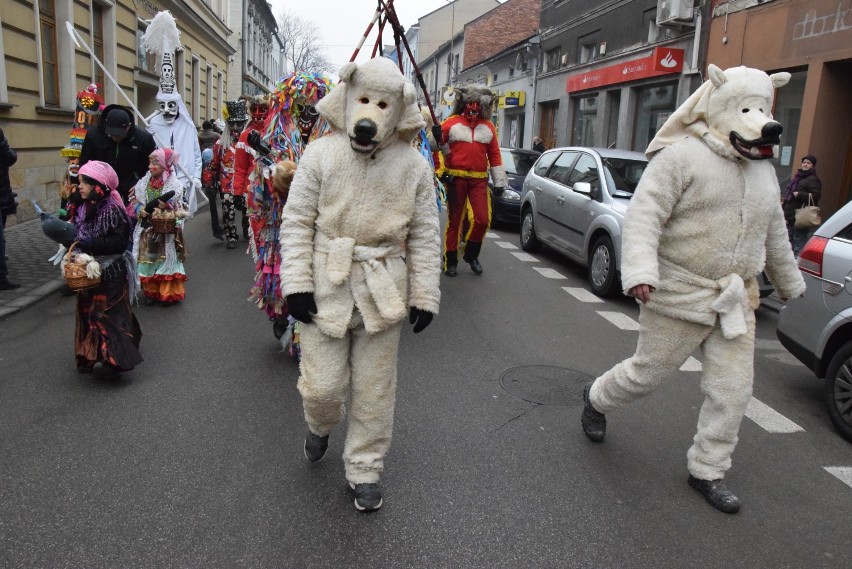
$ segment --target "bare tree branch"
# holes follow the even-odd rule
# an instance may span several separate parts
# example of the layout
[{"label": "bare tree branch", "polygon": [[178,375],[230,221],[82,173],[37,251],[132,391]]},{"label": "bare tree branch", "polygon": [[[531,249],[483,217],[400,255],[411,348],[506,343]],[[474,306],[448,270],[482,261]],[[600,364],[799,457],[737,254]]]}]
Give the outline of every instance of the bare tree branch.
[{"label": "bare tree branch", "polygon": [[333,64],[328,60],[322,47],[318,42],[321,35],[318,25],[314,22],[305,19],[286,10],[282,10],[278,17],[279,32],[285,44],[284,54],[289,63],[290,69],[297,71],[302,70],[321,73],[332,73],[336,71]]}]

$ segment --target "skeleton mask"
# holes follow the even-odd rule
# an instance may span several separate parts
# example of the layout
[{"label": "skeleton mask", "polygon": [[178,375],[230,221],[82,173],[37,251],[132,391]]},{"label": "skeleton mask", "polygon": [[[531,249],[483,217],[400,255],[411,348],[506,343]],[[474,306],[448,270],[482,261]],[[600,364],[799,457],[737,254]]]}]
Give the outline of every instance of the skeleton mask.
[{"label": "skeleton mask", "polygon": [[159,101],[159,108],[164,120],[167,124],[173,124],[179,115],[179,110],[178,101]]},{"label": "skeleton mask", "polygon": [[472,101],[465,103],[463,115],[470,119],[478,118],[481,114],[481,106],[479,101]]}]

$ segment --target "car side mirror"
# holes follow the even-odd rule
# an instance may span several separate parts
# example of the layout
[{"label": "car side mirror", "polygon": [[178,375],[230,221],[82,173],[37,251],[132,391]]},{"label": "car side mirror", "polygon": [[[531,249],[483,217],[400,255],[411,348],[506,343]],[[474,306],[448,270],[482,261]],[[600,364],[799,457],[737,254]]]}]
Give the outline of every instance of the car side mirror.
[{"label": "car side mirror", "polygon": [[573,191],[582,194],[591,198],[592,192],[591,184],[587,182],[576,182],[573,186]]}]

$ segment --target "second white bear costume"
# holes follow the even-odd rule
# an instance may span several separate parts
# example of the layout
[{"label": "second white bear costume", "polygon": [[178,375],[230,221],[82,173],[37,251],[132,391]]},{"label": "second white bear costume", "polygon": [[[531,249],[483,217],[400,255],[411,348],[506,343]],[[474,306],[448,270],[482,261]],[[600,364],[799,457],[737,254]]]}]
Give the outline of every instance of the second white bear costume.
[{"label": "second white bear costume", "polygon": [[738,430],[752,393],[755,316],[759,298],[755,277],[764,267],[780,296],[788,298],[803,294],[805,287],[790,248],[779,198],[779,186],[770,159],[782,127],[770,115],[775,88],[787,84],[789,73],[769,75],[743,66],[725,71],[710,65],[710,78],[668,119],[646,151],[651,160],[640,181],[625,218],[623,240],[622,283],[625,293],[644,299],[636,288],[646,286],[651,290],[640,310],[640,334],[635,354],[600,376],[586,392],[583,428],[591,440],[602,441],[606,431],[603,415],[653,391],[685,362],[697,347],[703,352],[701,388],[706,397],[698,418],[698,430],[688,454],[689,482],[717,508],[730,514],[739,510],[739,499],[721,484],[738,439]]},{"label": "second white bear costume", "polygon": [[[301,329],[302,357],[298,384],[310,433],[306,442],[306,457],[318,461],[326,447],[311,455],[310,443],[328,435],[344,416],[344,403],[350,398],[349,423],[344,452],[346,478],[355,489],[358,509],[376,509],[382,504],[377,485],[391,439],[395,399],[397,350],[403,320],[412,308],[412,320],[438,313],[441,260],[439,221],[431,169],[411,143],[424,124],[416,103],[414,89],[389,59],[377,58],[359,66],[351,62],[340,69],[338,86],[317,104],[317,110],[331,125],[334,132],[309,144],[300,160],[283,213],[280,233],[282,289],[291,308],[299,296],[315,301],[316,313]],[[361,489],[370,485],[368,500],[362,500]]]}]

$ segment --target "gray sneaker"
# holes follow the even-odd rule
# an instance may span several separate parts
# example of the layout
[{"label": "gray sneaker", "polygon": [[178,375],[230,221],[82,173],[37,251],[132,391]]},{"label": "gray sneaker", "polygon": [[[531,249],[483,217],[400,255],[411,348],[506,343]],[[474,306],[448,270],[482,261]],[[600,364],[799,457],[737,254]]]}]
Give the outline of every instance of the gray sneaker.
[{"label": "gray sneaker", "polygon": [[584,432],[588,438],[595,442],[603,442],[606,432],[606,419],[604,414],[594,409],[589,399],[589,394],[592,383],[588,383],[584,388],[583,394],[584,408],[581,418],[581,422]]},{"label": "gray sneaker", "polygon": [[329,435],[321,437],[309,431],[306,437],[304,445],[304,454],[307,459],[312,462],[316,462],[323,458],[328,446]]},{"label": "gray sneaker", "polygon": [[350,487],[355,491],[355,498],[354,502],[356,509],[363,512],[367,512],[377,510],[382,506],[383,502],[381,491],[377,483],[368,483],[356,484],[350,483]]}]

